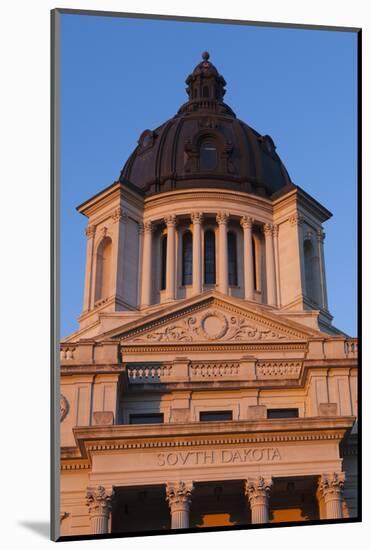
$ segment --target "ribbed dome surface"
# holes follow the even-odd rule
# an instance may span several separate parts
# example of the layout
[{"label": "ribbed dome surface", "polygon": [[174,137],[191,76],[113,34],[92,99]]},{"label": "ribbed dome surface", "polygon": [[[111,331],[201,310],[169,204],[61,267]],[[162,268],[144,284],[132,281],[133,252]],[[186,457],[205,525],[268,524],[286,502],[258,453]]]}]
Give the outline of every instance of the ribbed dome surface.
[{"label": "ribbed dome surface", "polygon": [[223,102],[226,81],[208,60],[209,56],[205,51],[203,58],[186,80],[189,99],[179,110],[175,116],[154,130],[144,130],[138,141],[138,145],[127,161],[120,175],[120,181],[127,181],[139,188],[147,195],[183,188],[223,188],[255,193],[264,196],[270,196],[284,187],[293,185],[283,164],[276,153],[272,138],[261,135],[242,121],[238,119],[230,107]]}]

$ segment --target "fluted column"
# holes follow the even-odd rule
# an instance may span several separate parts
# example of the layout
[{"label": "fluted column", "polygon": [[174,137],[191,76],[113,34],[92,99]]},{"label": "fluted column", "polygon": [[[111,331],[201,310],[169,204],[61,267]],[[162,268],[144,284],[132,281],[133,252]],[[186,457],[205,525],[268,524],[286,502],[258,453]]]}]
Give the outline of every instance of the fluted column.
[{"label": "fluted column", "polygon": [[278,307],[282,306],[281,305],[281,297],[280,276],[279,253],[278,237],[279,231],[279,226],[274,224],[273,229],[273,236],[274,250],[275,264],[276,286],[276,302]]},{"label": "fluted column", "polygon": [[249,479],[245,481],[245,494],[249,501],[251,512],[251,520],[253,524],[261,524],[269,522],[269,499],[272,482],[271,478],[261,476],[255,479]]},{"label": "fluted column", "polygon": [[327,290],[326,279],[325,265],[324,254],[324,245],[325,233],[321,228],[317,232],[318,253],[319,261],[320,279],[321,297],[322,307],[327,310],[328,308]]},{"label": "fluted column", "polygon": [[219,291],[224,294],[228,294],[228,251],[227,230],[229,214],[225,212],[219,212],[216,217],[216,220],[219,226],[219,245],[218,250],[219,264]]},{"label": "fluted column", "polygon": [[166,264],[166,295],[168,299],[173,300],[175,299],[175,240],[176,216],[174,215],[170,215],[165,217],[165,221],[167,228],[167,241]]},{"label": "fluted column", "polygon": [[153,225],[151,221],[144,222],[143,229],[144,232],[143,237],[143,246],[142,269],[142,282],[141,305],[147,306],[151,304],[152,276],[152,241]]},{"label": "fluted column", "polygon": [[111,509],[111,505],[113,496],[113,492],[107,490],[102,486],[91,488],[87,488],[86,501],[89,511],[91,522],[92,534],[104,534],[109,532],[109,520]]},{"label": "fluted column", "polygon": [[171,514],[171,529],[184,529],[189,528],[189,517],[193,487],[193,483],[190,481],[185,482],[183,481],[178,481],[176,482],[168,482],[166,488],[166,499],[169,505]]},{"label": "fluted column", "polygon": [[319,480],[318,488],[319,498],[323,500],[325,509],[326,519],[336,519],[343,518],[342,501],[342,493],[345,477],[344,471],[339,473],[323,474],[322,475]]},{"label": "fluted column", "polygon": [[113,212],[112,219],[112,225],[111,229],[112,233],[112,247],[111,270],[111,286],[110,295],[118,296],[122,298],[124,293],[124,276],[126,265],[126,259],[124,247],[125,243],[125,234],[128,221],[128,215],[120,206]]},{"label": "fluted column", "polygon": [[273,230],[273,225],[269,224],[265,224],[264,227],[265,240],[266,258],[266,269],[267,291],[267,300],[268,304],[274,306],[277,304],[276,289],[276,283],[275,264],[274,253]]},{"label": "fluted column", "polygon": [[254,271],[255,267],[253,262],[252,233],[253,219],[247,216],[243,216],[240,221],[240,223],[243,229],[244,238],[243,242],[244,252],[244,285],[245,299],[249,300],[253,300],[254,296]]},{"label": "fluted column", "polygon": [[191,218],[193,226],[193,272],[192,274],[193,292],[194,295],[200,294],[202,290],[202,226],[203,216],[201,212],[196,212],[191,214]]},{"label": "fluted column", "polygon": [[87,245],[86,267],[85,276],[84,300],[83,311],[87,311],[90,310],[93,304],[91,304],[92,298],[92,282],[93,260],[94,237],[95,235],[96,229],[94,225],[89,225],[86,229]]}]

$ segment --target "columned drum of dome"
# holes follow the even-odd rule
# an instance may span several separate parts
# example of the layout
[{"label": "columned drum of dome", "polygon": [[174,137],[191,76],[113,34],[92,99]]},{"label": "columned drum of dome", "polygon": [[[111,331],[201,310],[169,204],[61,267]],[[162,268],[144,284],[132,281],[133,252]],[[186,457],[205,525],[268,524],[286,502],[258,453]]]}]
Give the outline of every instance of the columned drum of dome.
[{"label": "columned drum of dome", "polygon": [[84,304],[78,331],[61,341],[61,535],[118,534],[244,526],[357,518],[357,342],[333,325],[327,298],[324,225],[332,213],[291,181],[270,137],[261,135],[239,119],[224,101],[226,83],[206,53],[186,80],[188,99],[173,118],[154,130],[143,131],[118,180],[77,208],[87,218]]}]

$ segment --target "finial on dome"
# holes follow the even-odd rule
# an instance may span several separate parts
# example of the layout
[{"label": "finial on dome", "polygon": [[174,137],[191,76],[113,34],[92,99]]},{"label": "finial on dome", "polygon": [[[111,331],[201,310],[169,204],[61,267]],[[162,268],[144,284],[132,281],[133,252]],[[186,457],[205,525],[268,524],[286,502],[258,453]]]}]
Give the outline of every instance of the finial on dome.
[{"label": "finial on dome", "polygon": [[206,62],[210,57],[210,56],[209,52],[205,51],[202,53],[202,57]]}]

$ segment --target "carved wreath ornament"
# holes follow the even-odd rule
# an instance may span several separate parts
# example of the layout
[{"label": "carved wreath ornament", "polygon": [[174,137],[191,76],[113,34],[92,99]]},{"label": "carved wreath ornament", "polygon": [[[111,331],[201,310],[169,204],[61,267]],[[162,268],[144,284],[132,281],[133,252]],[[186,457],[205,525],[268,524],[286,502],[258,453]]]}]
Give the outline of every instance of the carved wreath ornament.
[{"label": "carved wreath ornament", "polygon": [[60,422],[63,422],[69,411],[69,404],[65,396],[61,394],[60,397]]},{"label": "carved wreath ornament", "polygon": [[284,338],[286,337],[271,329],[263,329],[253,326],[245,319],[233,316],[228,319],[224,314],[216,310],[210,310],[200,317],[191,316],[173,323],[165,327],[136,338],[135,342],[146,342],[150,341],[159,342],[190,342],[194,340],[232,340],[236,341],[257,340],[275,340]]}]

